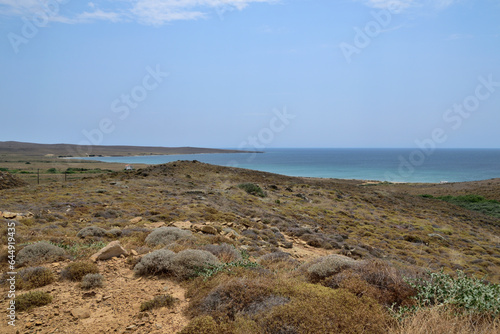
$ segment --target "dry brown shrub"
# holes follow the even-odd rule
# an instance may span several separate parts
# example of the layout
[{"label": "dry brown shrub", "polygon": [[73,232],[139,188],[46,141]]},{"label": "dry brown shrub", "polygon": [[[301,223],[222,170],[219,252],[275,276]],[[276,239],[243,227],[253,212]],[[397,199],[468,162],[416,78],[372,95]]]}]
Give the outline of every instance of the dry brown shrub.
[{"label": "dry brown shrub", "polygon": [[411,297],[415,295],[415,290],[405,282],[404,277],[416,277],[419,273],[401,270],[395,267],[388,262],[380,260],[361,261],[357,266],[353,266],[349,270],[345,270],[329,278],[323,282],[324,285],[334,289],[339,288],[346,288],[356,294],[363,291],[383,305],[388,306],[396,305],[397,306],[406,306],[411,305],[415,302]]},{"label": "dry brown shrub", "polygon": [[391,334],[447,334],[451,333],[456,334],[496,334],[500,333],[500,318],[482,317],[467,315],[456,316],[453,311],[447,310],[442,307],[435,307],[420,309],[414,314],[406,318],[391,328],[388,333]]},{"label": "dry brown shrub", "polygon": [[209,315],[218,321],[234,321],[237,315],[247,315],[252,316],[267,310],[275,306],[287,303],[289,299],[274,295],[273,296],[272,289],[273,284],[271,279],[253,279],[237,278],[223,282],[211,290],[204,298],[196,300],[195,304],[191,302],[190,311],[191,316],[205,315]]},{"label": "dry brown shrub", "polygon": [[387,332],[387,327],[391,320],[386,311],[374,300],[365,296],[357,297],[345,289],[333,290],[319,285],[295,282],[286,284],[281,290],[283,294],[290,297],[291,301],[284,305],[275,307],[268,312],[258,321],[261,325],[264,333],[274,334],[279,333],[313,334],[322,333],[370,333],[374,334]]}]

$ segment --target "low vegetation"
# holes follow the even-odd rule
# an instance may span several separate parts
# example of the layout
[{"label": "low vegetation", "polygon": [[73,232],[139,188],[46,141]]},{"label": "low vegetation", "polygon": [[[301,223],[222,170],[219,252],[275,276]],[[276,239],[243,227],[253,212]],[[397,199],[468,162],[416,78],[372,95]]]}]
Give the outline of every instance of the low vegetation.
[{"label": "low vegetation", "polygon": [[17,263],[20,265],[44,263],[45,262],[60,260],[64,258],[66,254],[65,250],[59,247],[53,245],[44,241],[33,244],[31,244],[21,249],[17,255]]},{"label": "low vegetation", "polygon": [[496,200],[487,199],[483,196],[475,195],[453,196],[450,195],[446,196],[440,196],[435,198],[445,201],[473,211],[477,211],[482,213],[488,215],[495,217],[500,218],[500,202]]},{"label": "low vegetation", "polygon": [[35,307],[43,306],[48,304],[52,302],[52,295],[46,292],[40,291],[32,291],[24,294],[19,295],[14,299],[16,307],[16,311],[20,311],[20,312],[29,310]]},{"label": "low vegetation", "polygon": [[263,191],[261,187],[255,184],[251,183],[242,183],[244,184],[239,184],[238,187],[248,193],[248,194],[260,197],[265,197],[267,196],[265,192]]},{"label": "low vegetation", "polygon": [[[107,269],[100,274],[98,268],[108,263],[89,263],[89,257],[112,240],[118,240],[132,255],[122,262],[136,273],[138,285],[171,280],[186,289],[186,300],[179,305],[190,322],[180,333],[280,333],[287,334],[318,333],[499,333],[499,309],[500,256],[499,219],[490,213],[474,211],[480,205],[495,207],[500,199],[500,181],[493,180],[463,185],[410,185],[381,183],[367,186],[357,181],[298,178],[206,165],[191,160],[131,171],[102,174],[85,180],[1,190],[3,211],[24,213],[16,222],[16,239],[20,246],[17,260],[26,267],[19,269],[19,289],[51,290],[55,271],[62,267],[61,277],[70,281],[58,283],[73,285],[76,281],[82,289],[97,289],[104,297],[111,282],[102,285]],[[137,317],[153,317],[166,311],[156,307],[172,307],[173,298],[162,287],[143,298]],[[0,219],[0,239],[5,245],[9,218]],[[2,269],[7,269],[8,252],[1,249]],[[65,262],[45,268],[34,266],[61,260]],[[90,296],[97,291],[80,291],[82,295]],[[476,193],[483,197],[468,196],[463,192]],[[432,193],[424,199],[417,194]]]},{"label": "low vegetation", "polygon": [[162,295],[156,296],[151,300],[144,302],[140,305],[140,311],[142,312],[151,310],[164,307],[172,307],[177,301],[177,299],[176,299],[170,295],[166,294],[168,295]]},{"label": "low vegetation", "polygon": [[101,274],[97,273],[90,273],[84,275],[81,281],[81,288],[86,290],[90,289],[103,287],[104,282],[104,278]]},{"label": "low vegetation", "polygon": [[72,262],[61,271],[61,276],[66,279],[74,281],[80,281],[88,274],[99,274],[99,269],[95,263],[87,262]]},{"label": "low vegetation", "polygon": [[47,268],[43,267],[30,267],[20,270],[16,281],[16,288],[21,289],[28,290],[45,286],[54,282],[55,280],[55,276],[51,270]]}]

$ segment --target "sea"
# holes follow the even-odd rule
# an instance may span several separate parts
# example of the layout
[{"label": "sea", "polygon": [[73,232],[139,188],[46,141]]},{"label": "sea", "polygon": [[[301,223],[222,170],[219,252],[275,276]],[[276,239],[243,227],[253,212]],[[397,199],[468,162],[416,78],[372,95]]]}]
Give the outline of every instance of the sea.
[{"label": "sea", "polygon": [[323,178],[352,179],[397,182],[420,183],[439,183],[473,181],[500,178],[500,149],[436,149],[432,150],[428,148],[416,149],[390,149],[290,148],[270,148],[261,153],[230,153],[175,155],[158,155],[115,157],[89,157],[84,159],[123,163],[132,165],[137,164],[161,164],[181,160],[193,160],[216,165],[237,167],[292,176]]}]

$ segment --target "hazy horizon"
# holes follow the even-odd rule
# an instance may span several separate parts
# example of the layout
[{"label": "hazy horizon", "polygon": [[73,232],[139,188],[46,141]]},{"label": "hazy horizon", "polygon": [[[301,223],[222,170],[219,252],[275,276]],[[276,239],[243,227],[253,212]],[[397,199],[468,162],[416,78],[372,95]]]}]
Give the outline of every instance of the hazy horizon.
[{"label": "hazy horizon", "polygon": [[0,90],[2,125],[0,141],[81,144],[258,149],[276,148],[412,148],[429,145],[438,148],[497,148],[500,141],[500,67],[497,62],[500,51],[500,2],[496,0],[346,0],[342,1],[258,0],[203,0],[199,1],[143,0],[77,2],[64,0],[50,0],[45,7],[32,0],[0,0],[1,35]]}]

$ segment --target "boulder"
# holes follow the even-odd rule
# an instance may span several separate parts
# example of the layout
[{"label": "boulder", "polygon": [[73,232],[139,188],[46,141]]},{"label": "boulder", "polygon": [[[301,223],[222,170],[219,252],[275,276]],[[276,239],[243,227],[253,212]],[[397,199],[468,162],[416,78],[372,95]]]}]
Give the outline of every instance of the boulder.
[{"label": "boulder", "polygon": [[170,226],[172,226],[176,227],[180,229],[191,229],[191,228],[193,224],[189,221],[178,221],[170,224]]},{"label": "boulder", "polygon": [[194,231],[201,232],[208,234],[216,235],[218,232],[216,228],[212,226],[209,225],[195,224],[191,226]]},{"label": "boulder", "polygon": [[107,260],[114,257],[118,257],[122,255],[124,255],[128,256],[128,252],[121,246],[119,241],[113,241],[96,253],[91,256],[90,260],[94,261],[94,262],[98,260]]}]

